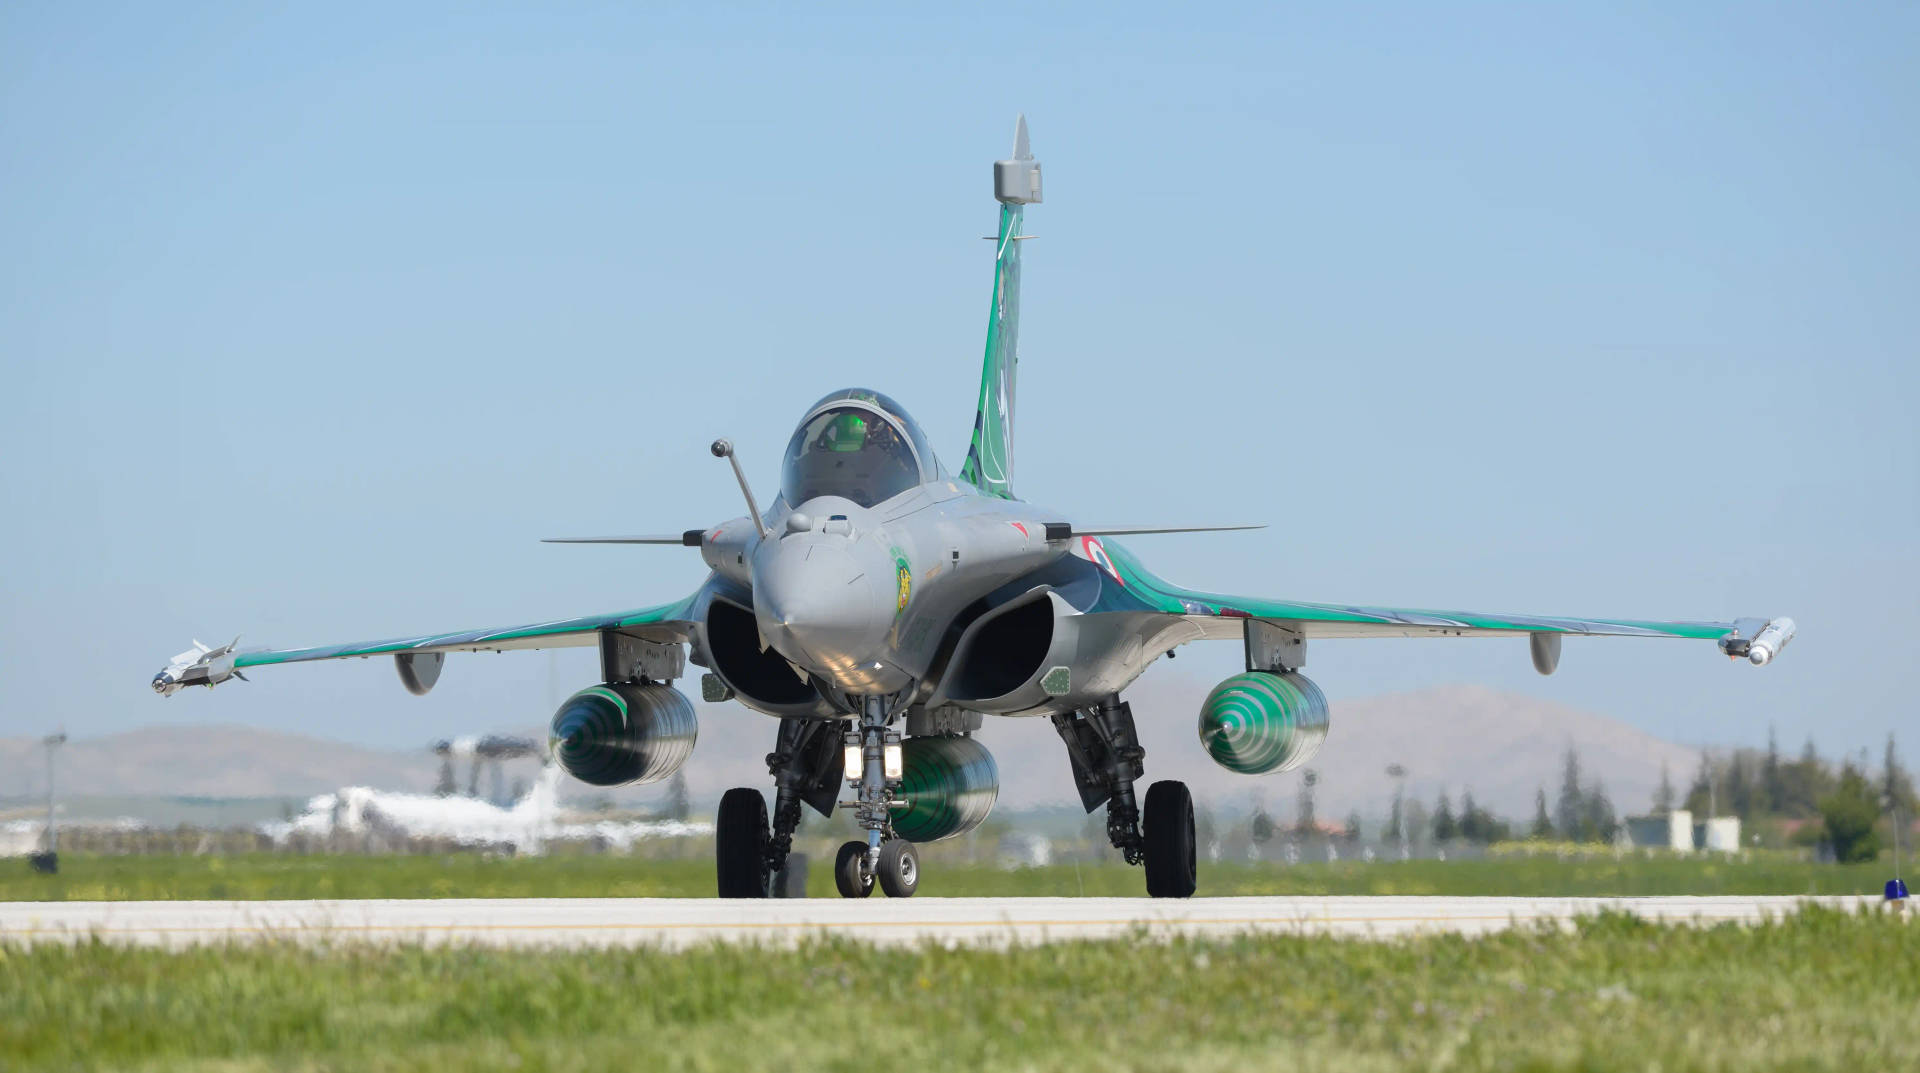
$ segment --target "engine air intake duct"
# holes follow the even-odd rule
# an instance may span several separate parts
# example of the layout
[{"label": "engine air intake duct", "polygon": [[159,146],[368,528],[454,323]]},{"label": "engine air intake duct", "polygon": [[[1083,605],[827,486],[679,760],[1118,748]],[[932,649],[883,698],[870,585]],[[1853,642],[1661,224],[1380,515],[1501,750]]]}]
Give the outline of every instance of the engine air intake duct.
[{"label": "engine air intake duct", "polygon": [[656,781],[671,776],[691,754],[697,738],[697,721],[691,702],[675,688],[659,684],[617,683],[597,685],[577,692],[563,703],[550,722],[550,751],[556,762],[573,777],[591,785],[607,787]]},{"label": "engine air intake duct", "polygon": [[811,682],[795,673],[794,669],[776,649],[764,646],[752,610],[727,600],[714,599],[704,622],[704,646],[713,672],[748,708],[783,718],[830,718],[837,714]]},{"label": "engine air intake duct", "polygon": [[1250,671],[1225,679],[1208,695],[1199,713],[1198,732],[1202,745],[1217,764],[1236,773],[1259,774],[1290,770],[1305,763],[1317,752],[1329,729],[1329,708],[1320,687],[1295,672]]},{"label": "engine air intake duct", "polygon": [[912,842],[923,843],[952,837],[974,829],[988,817],[998,796],[998,767],[989,750],[972,738],[953,736],[908,737],[903,743],[903,772],[901,795],[908,803],[908,808],[894,812],[893,820],[896,833]]}]

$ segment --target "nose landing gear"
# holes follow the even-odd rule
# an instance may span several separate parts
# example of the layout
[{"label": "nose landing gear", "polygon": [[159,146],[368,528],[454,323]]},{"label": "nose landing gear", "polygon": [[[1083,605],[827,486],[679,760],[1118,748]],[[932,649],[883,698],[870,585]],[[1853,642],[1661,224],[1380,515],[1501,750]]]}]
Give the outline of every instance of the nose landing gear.
[{"label": "nose landing gear", "polygon": [[917,854],[913,844],[905,839],[889,838],[882,842],[877,863],[869,870],[866,861],[868,846],[864,842],[850,841],[842,845],[837,856],[835,871],[836,888],[843,897],[862,898],[870,895],[876,883],[891,898],[910,898],[917,890],[919,875]]},{"label": "nose landing gear", "polygon": [[857,725],[842,738],[840,721],[784,719],[775,751],[766,758],[776,781],[776,803],[771,815],[759,790],[739,787],[724,794],[715,823],[718,894],[724,898],[768,898],[786,865],[803,803],[829,816],[843,784],[853,784],[855,800],[836,803],[852,810],[867,833],[865,841],[847,842],[836,854],[835,886],[843,897],[868,897],[876,883],[891,897],[911,897],[917,890],[920,872],[914,844],[896,835],[892,820],[904,769],[900,734],[888,728],[893,719],[886,698],[867,697]]},{"label": "nose landing gear", "polygon": [[843,844],[837,853],[834,871],[836,887],[840,895],[847,898],[864,898],[871,894],[875,881],[874,875],[865,870],[866,843],[858,841],[850,841]]},{"label": "nose landing gear", "polygon": [[910,898],[917,890],[919,875],[917,857],[912,843],[900,838],[894,838],[883,842],[877,867],[879,883],[889,898]]},{"label": "nose landing gear", "polygon": [[884,698],[870,697],[864,699],[858,729],[847,736],[846,779],[857,788],[857,798],[842,805],[853,808],[858,822],[867,832],[867,840],[844,843],[837,856],[835,872],[837,889],[845,897],[868,897],[876,880],[889,898],[911,897],[917,890],[919,875],[917,855],[911,842],[896,836],[891,817],[903,775],[900,735],[887,729],[891,718]]}]

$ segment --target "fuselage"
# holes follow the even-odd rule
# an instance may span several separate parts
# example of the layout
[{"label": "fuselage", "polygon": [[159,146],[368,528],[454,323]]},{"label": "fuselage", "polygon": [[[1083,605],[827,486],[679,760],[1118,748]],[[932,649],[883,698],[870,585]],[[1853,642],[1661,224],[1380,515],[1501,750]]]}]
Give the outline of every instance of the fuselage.
[{"label": "fuselage", "polygon": [[[848,696],[896,695],[928,683],[959,621],[982,597],[1070,553],[1063,542],[1046,540],[1045,522],[1059,517],[1027,503],[988,495],[946,474],[914,424],[892,401],[869,391],[830,395],[805,415],[786,456],[781,494],[764,514],[766,534],[748,517],[733,519],[703,533],[702,556],[738,598],[749,598],[759,642],[800,670]],[[845,446],[858,435],[865,450]],[[847,431],[858,420],[865,428]]]}]

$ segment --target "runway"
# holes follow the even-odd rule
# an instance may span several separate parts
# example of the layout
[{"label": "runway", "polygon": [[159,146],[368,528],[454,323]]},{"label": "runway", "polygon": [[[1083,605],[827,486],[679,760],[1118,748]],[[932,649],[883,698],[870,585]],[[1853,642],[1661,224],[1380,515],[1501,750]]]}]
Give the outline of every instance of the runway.
[{"label": "runway", "polygon": [[96,937],[109,942],[174,947],[204,943],[264,941],[471,944],[508,947],[694,946],[714,942],[792,943],[808,937],[827,936],[883,944],[1029,944],[1075,939],[1125,937],[1224,936],[1253,932],[1382,939],[1432,933],[1480,934],[1541,921],[1565,923],[1611,909],[1674,924],[1753,923],[1813,903],[1852,910],[1880,901],[1870,897],[1457,898],[1453,897],[1250,897],[1167,900],[1107,898],[919,898],[895,901],[876,896],[865,900],[571,899],[0,903],[0,944],[72,941]]}]

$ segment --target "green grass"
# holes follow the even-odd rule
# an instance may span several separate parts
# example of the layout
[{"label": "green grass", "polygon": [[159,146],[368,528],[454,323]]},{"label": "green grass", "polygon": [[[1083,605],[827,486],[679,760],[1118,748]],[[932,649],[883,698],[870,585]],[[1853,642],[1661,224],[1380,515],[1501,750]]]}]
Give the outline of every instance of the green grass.
[{"label": "green grass", "polygon": [[[58,876],[34,875],[22,861],[0,861],[0,900],[94,900],[509,897],[702,897],[714,894],[713,864],[704,856],[661,859],[597,856],[487,858],[472,854],[436,856],[276,855],[229,856],[63,856]],[[1200,894],[1216,896],[1263,894],[1399,894],[1561,896],[1723,894],[1877,894],[1887,876],[1887,865],[1831,866],[1760,853],[1745,860],[1597,855],[1563,858],[1515,856],[1460,861],[1352,862],[1298,864],[1202,863]],[[936,845],[927,851],[922,896],[1140,896],[1145,887],[1139,870],[1115,863],[1011,870],[968,864]],[[808,887],[813,896],[833,897],[829,860],[815,854]]]},{"label": "green grass", "polygon": [[716,946],[676,954],[647,950],[572,952],[270,945],[164,952],[103,945],[0,947],[0,1066],[12,1071],[85,1069],[248,1070],[894,1070],[1601,1069],[1910,1069],[1920,1058],[1920,926],[1883,915],[1811,910],[1761,927],[1663,928],[1618,915],[1590,920],[1573,933],[1527,929],[1471,940],[1447,936],[1383,943],[1279,936],[1163,943],[1114,940],[1000,950],[921,948],[885,951],[837,940],[782,950]]}]

